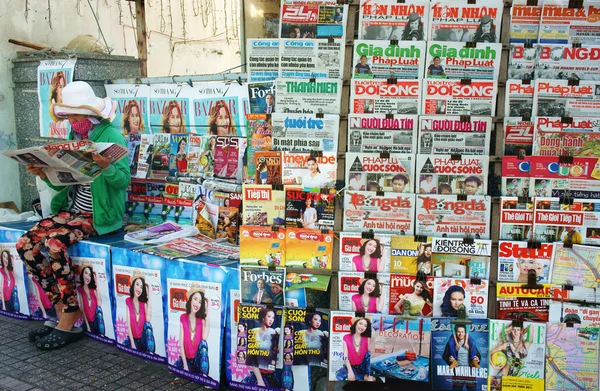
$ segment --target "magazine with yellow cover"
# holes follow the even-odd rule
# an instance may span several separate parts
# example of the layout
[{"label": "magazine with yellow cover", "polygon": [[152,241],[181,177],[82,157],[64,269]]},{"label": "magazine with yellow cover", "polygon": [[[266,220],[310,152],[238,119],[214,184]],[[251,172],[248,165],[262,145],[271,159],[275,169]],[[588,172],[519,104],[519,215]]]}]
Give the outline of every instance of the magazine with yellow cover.
[{"label": "magazine with yellow cover", "polygon": [[243,224],[251,226],[285,226],[285,190],[274,190],[272,185],[245,184],[242,189],[243,201]]},{"label": "magazine with yellow cover", "polygon": [[286,228],[286,266],[313,269],[331,269],[332,265],[333,231],[298,228]]},{"label": "magazine with yellow cover", "polygon": [[415,275],[419,271],[426,275],[430,275],[432,270],[432,238],[429,237],[423,238],[426,242],[416,241],[414,236],[403,236],[395,235],[391,237],[391,253],[390,272],[395,273],[402,273]]},{"label": "magazine with yellow cover", "polygon": [[244,265],[263,266],[285,266],[286,262],[286,240],[285,229],[275,229],[271,227],[249,226],[241,226],[239,231],[240,251],[240,264]]}]

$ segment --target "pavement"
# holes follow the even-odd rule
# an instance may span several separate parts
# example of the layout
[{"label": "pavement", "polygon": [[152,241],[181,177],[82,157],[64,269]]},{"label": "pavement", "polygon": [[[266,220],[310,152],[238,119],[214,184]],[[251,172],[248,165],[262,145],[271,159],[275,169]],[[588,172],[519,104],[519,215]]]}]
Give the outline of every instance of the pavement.
[{"label": "pavement", "polygon": [[17,391],[36,391],[75,390],[79,391],[106,390],[116,391],[121,390],[212,390],[196,383],[192,383],[168,372],[167,366],[149,362],[121,351],[115,345],[109,345],[87,338],[58,350],[47,352],[38,350],[27,338],[28,331],[40,327],[41,322],[17,320],[0,316],[0,390]]}]

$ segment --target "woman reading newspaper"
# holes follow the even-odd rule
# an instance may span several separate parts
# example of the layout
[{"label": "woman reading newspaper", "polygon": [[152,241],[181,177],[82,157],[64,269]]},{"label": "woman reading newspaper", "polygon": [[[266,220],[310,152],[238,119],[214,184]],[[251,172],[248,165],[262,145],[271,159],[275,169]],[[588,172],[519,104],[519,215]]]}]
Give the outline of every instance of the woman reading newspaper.
[{"label": "woman reading newspaper", "polygon": [[[39,283],[48,299],[53,303],[58,319],[58,323],[46,322],[42,328],[30,332],[29,340],[36,343],[36,347],[43,350],[54,350],[82,338],[82,328],[74,328],[75,323],[81,316],[75,285],[75,272],[67,251],[70,246],[90,236],[107,234],[121,228],[124,213],[126,189],[130,181],[130,172],[126,158],[115,163],[97,153],[92,153],[92,159],[103,171],[89,184],[55,186],[51,184],[42,168],[30,165],[26,169],[32,174],[38,176],[58,192],[51,201],[51,215],[41,220],[19,239],[16,245],[17,250],[33,279]],[[115,107],[111,100],[96,97],[91,87],[85,82],[77,81],[67,85],[62,91],[62,103],[54,103],[51,107],[52,114],[59,120],[68,120],[72,129],[68,139],[110,143],[127,146],[125,139],[110,122],[114,115]]]}]

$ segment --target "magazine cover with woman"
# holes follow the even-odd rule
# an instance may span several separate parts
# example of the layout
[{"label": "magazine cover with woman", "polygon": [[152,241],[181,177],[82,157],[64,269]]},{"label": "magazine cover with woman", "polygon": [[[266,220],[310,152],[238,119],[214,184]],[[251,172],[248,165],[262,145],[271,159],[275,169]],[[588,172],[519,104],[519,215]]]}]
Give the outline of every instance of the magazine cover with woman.
[{"label": "magazine cover with woman", "polygon": [[[23,262],[16,251],[16,243],[19,238],[25,232],[20,230],[2,229],[0,232],[0,282],[2,289],[2,299],[0,305],[0,313],[6,316],[21,319],[28,319],[30,314],[35,319],[47,319],[50,317],[55,318],[54,307],[45,294],[37,280],[31,279],[32,283],[29,286],[29,292],[27,292],[25,279],[29,279]],[[49,311],[41,310],[44,306],[45,304]]]},{"label": "magazine cover with woman", "polygon": [[387,314],[389,310],[389,291],[390,273],[358,272],[338,272],[339,284],[339,289],[338,298],[340,310],[367,313],[383,313]]},{"label": "magazine cover with woman", "polygon": [[340,264],[339,268],[343,271],[376,272],[390,272],[390,244],[392,236],[387,234],[377,234],[372,236],[372,238],[363,238],[361,233],[355,232],[340,232]]},{"label": "magazine cover with woman", "polygon": [[540,390],[544,389],[544,364],[546,336],[546,324],[526,322],[515,322],[504,320],[489,320],[489,371],[488,386],[490,390],[500,390],[504,391],[521,389]]},{"label": "magazine cover with woman", "polygon": [[335,204],[334,199],[336,191],[334,189],[327,191],[304,191],[300,189],[286,189],[285,216],[286,227],[316,229],[334,229]]},{"label": "magazine cover with woman", "polygon": [[487,318],[489,286],[489,281],[485,280],[476,281],[472,281],[468,279],[457,279],[440,277],[434,279],[434,290],[433,313],[433,317],[457,317],[460,305],[465,305],[466,314],[468,318]]},{"label": "magazine cover with woman", "polygon": [[432,388],[436,390],[486,390],[488,377],[488,319],[473,319],[468,323],[457,323],[448,318],[433,318],[431,322],[431,338],[432,350],[431,355],[432,377]]},{"label": "magazine cover with woman", "polygon": [[237,331],[237,362],[255,368],[272,371],[276,369],[281,369],[283,364],[283,354],[282,350],[283,308],[264,305],[244,304],[239,304],[238,309],[239,321]]},{"label": "magazine cover with woman", "polygon": [[402,315],[406,317],[431,317],[433,313],[433,293],[434,277],[419,278],[415,275],[397,274],[390,274],[389,313]]},{"label": "magazine cover with woman", "polygon": [[326,367],[328,366],[329,329],[329,312],[313,309],[310,311],[306,308],[286,308],[284,314],[283,353],[284,365],[304,365]]},{"label": "magazine cover with woman", "polygon": [[166,287],[168,294],[168,306],[165,310],[167,317],[167,336],[166,347],[169,370],[183,377],[218,389],[221,376],[221,360],[224,314],[224,303],[226,298],[228,274],[224,269],[216,266],[201,265],[196,262],[180,261],[168,262],[166,274]]}]

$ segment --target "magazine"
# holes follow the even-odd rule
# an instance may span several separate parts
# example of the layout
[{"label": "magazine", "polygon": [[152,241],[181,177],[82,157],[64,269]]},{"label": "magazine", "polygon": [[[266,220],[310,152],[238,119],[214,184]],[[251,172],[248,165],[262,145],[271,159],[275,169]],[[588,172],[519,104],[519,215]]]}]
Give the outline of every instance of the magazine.
[{"label": "magazine", "polygon": [[387,80],[378,79],[374,80],[362,79],[352,79],[350,89],[351,89],[350,102],[350,113],[355,114],[391,113],[404,115],[408,114],[415,115],[421,114],[421,96],[422,80],[395,79],[395,83],[389,84]]},{"label": "magazine", "polygon": [[161,245],[140,248],[139,251],[165,258],[173,259],[193,257],[207,252],[204,243],[194,238],[178,238]]},{"label": "magazine", "polygon": [[[237,337],[238,341],[237,354],[237,363],[264,370],[274,370],[283,366],[282,342],[283,308],[263,305],[251,304],[240,304],[237,306],[238,312],[238,320]],[[242,285],[242,302],[243,300],[243,287]]]},{"label": "magazine", "polygon": [[178,191],[176,203],[176,209],[174,218],[177,223],[181,222],[183,224],[192,224],[195,220],[193,204],[194,200],[200,195],[200,185],[192,183],[180,182],[178,186]]},{"label": "magazine", "polygon": [[335,188],[337,169],[337,153],[323,153],[283,152],[283,172],[282,179],[284,185],[290,185],[301,186],[304,188],[312,189]]},{"label": "magazine", "polygon": [[598,370],[599,328],[598,324],[590,325],[568,325],[553,322],[547,324],[546,353],[545,390],[551,391],[574,390],[593,390],[598,388]]},{"label": "magazine", "polygon": [[238,243],[239,213],[239,209],[234,207],[219,206],[218,215],[218,219],[216,229],[216,239],[224,239],[228,242],[232,244],[236,244]]},{"label": "magazine", "polygon": [[[250,113],[246,115],[246,120],[253,119],[266,119],[266,117],[260,117],[250,116],[253,114],[271,114],[275,112],[276,100],[274,79],[278,76],[274,76],[270,81],[249,83],[247,84],[248,90],[248,100]],[[249,136],[253,136],[247,128],[245,133]]]},{"label": "magazine", "polygon": [[124,239],[133,243],[141,244],[156,243],[160,241],[166,242],[169,240],[164,237],[175,233],[179,233],[179,237],[191,236],[195,234],[194,230],[191,230],[186,227],[185,228],[179,225],[170,222],[166,222],[161,224],[138,231],[129,233],[125,235]]},{"label": "magazine", "polygon": [[559,302],[554,300],[550,303],[549,316],[549,322],[572,323],[587,325],[596,324],[600,323],[600,313],[596,307],[590,307],[589,304],[581,304],[565,302]]},{"label": "magazine", "polygon": [[540,288],[527,288],[521,283],[498,282],[496,288],[496,300],[497,318],[505,320],[526,320],[534,322],[548,322],[548,317],[551,293],[551,289],[549,284],[545,284]]},{"label": "magazine", "polygon": [[[595,304],[600,304],[600,293],[596,288],[576,286],[573,286],[569,284],[565,284],[561,286],[555,285],[551,286],[551,297],[553,301],[560,301],[564,303],[577,303],[594,305]],[[599,312],[590,311],[591,316],[600,314]]]},{"label": "magazine", "polygon": [[519,197],[509,197],[503,196],[500,200],[500,232],[499,240],[518,240],[523,241],[529,239],[532,231],[534,214],[533,209],[534,207],[533,200],[529,199],[519,200]]},{"label": "magazine", "polygon": [[593,45],[583,45],[580,47],[575,47],[571,44],[538,44],[538,55],[536,61],[536,77],[542,79],[596,80],[600,80],[600,66],[597,61],[600,59],[600,47]]},{"label": "magazine", "polygon": [[419,122],[417,115],[379,114],[348,114],[348,133],[347,148],[348,152],[356,152],[375,153],[384,152],[411,154],[416,152],[417,131]]},{"label": "magazine", "polygon": [[582,233],[585,229],[584,224],[584,219],[583,206],[582,202],[574,202],[569,205],[562,204],[559,198],[539,197],[535,197],[534,205],[533,238],[542,242],[550,242],[563,241],[568,243],[579,244],[583,242]]},{"label": "magazine", "polygon": [[460,155],[459,159],[455,159],[450,155],[426,155],[418,154],[417,161],[415,179],[419,183],[416,186],[417,193],[424,194],[453,194],[482,195],[487,194],[487,176],[489,161],[488,156]]},{"label": "magazine", "polygon": [[314,81],[303,79],[284,79],[280,78],[275,81],[277,101],[276,112],[283,113],[314,114],[339,114],[341,106],[342,79],[313,79]]},{"label": "magazine", "polygon": [[430,24],[429,41],[478,42],[500,42],[500,28],[502,24],[503,6],[503,2],[498,0],[486,1],[484,5],[478,4],[473,4],[467,0],[444,0],[440,1],[432,1],[430,12]]},{"label": "magazine", "polygon": [[255,183],[261,185],[267,185],[282,184],[282,163],[283,161],[282,152],[258,150],[254,154],[255,158],[256,174]]},{"label": "magazine", "polygon": [[286,254],[285,229],[272,229],[272,227],[244,226],[240,227],[240,265],[265,266],[272,267],[286,266]]},{"label": "magazine", "polygon": [[503,196],[510,197],[525,197],[529,196],[530,190],[530,176],[529,172],[530,168],[530,156],[523,156],[523,160],[516,156],[504,156],[502,159],[502,173],[501,192]]},{"label": "magazine", "polygon": [[520,80],[512,79],[506,81],[505,102],[504,112],[506,117],[524,117],[530,114],[532,110],[534,93],[534,85],[532,85],[530,80]]},{"label": "magazine", "polygon": [[415,275],[401,274],[396,274],[392,273],[390,277],[389,313],[401,315],[405,317],[431,317],[433,312],[433,296],[434,277],[419,278]]},{"label": "magazine", "polygon": [[476,47],[468,47],[462,42],[433,42],[428,42],[427,53],[427,59],[425,63],[427,78],[454,79],[474,79],[497,80],[499,76],[502,47],[501,43],[478,43]]},{"label": "magazine", "polygon": [[598,162],[598,157],[579,157],[573,158],[573,163],[560,163],[561,157],[541,156],[532,156],[531,161],[530,176],[536,179],[534,183],[536,196],[548,196],[559,197],[564,195],[569,197],[593,200],[600,198],[600,177],[599,170],[595,168]]},{"label": "magazine", "polygon": [[539,33],[539,43],[545,43],[568,44],[596,44],[600,43],[600,30],[596,19],[599,5],[597,1],[591,0],[586,0],[582,2],[581,7],[571,8],[568,0],[544,0],[543,5]]},{"label": "magazine", "polygon": [[524,44],[514,43],[510,43],[510,51],[508,63],[508,72],[507,77],[508,79],[529,80],[535,79],[535,67],[537,56],[537,44],[527,45],[527,48]]},{"label": "magazine", "polygon": [[450,154],[483,155],[489,155],[490,136],[492,128],[492,117],[470,117],[468,121],[462,121],[459,116],[447,116],[443,118],[438,116],[420,116],[419,119],[420,124],[418,153],[427,155]]},{"label": "magazine", "polygon": [[519,116],[520,117],[504,117],[504,129],[503,150],[504,156],[515,156],[521,153],[525,156],[531,156],[532,152],[532,146],[534,134],[534,123],[530,120],[523,120],[523,117]]},{"label": "magazine", "polygon": [[460,279],[441,277],[434,278],[434,284],[433,317],[457,317],[459,307],[461,304],[465,306],[466,316],[470,319],[486,319],[488,308],[489,280],[481,280],[473,283],[468,279]]},{"label": "magazine", "polygon": [[256,151],[270,151],[272,148],[272,132],[271,121],[268,114],[246,114],[246,128],[248,136],[247,143],[244,176],[245,174],[244,183],[259,183],[256,176]]},{"label": "magazine", "polygon": [[469,196],[467,201],[459,201],[457,195],[417,195],[415,217],[416,224],[415,233],[419,235],[438,237],[463,238],[467,236],[473,236],[477,239],[490,239],[490,222],[491,201],[489,196]]},{"label": "magazine", "polygon": [[201,136],[190,134],[189,139],[187,159],[187,175],[193,177],[210,177],[214,171],[214,162],[216,142],[216,136],[212,135]]},{"label": "magazine", "polygon": [[461,115],[484,116],[496,116],[496,106],[497,84],[496,80],[479,80],[466,82],[466,80],[455,80],[425,79],[423,87],[422,110],[422,115]]},{"label": "magazine", "polygon": [[55,186],[60,186],[90,183],[102,173],[102,168],[93,160],[93,156],[96,152],[103,157],[111,159],[112,164],[130,155],[127,147],[114,143],[95,143],[89,140],[80,140],[78,141],[67,141],[40,146],[32,147],[16,150],[3,151],[2,154],[11,158],[22,165],[32,165],[43,169],[48,180]]},{"label": "magazine", "polygon": [[137,178],[146,179],[157,179],[164,180],[169,173],[170,155],[171,144],[170,141],[170,134],[165,134],[159,133],[157,134],[142,134],[140,142],[140,150],[138,160]]},{"label": "magazine", "polygon": [[552,283],[560,285],[568,285],[595,288],[600,287],[600,279],[597,277],[600,276],[600,248],[575,244],[572,248],[567,248],[561,243],[556,243],[554,247],[552,275]]},{"label": "magazine", "polygon": [[348,152],[345,157],[346,161],[346,172],[345,177],[348,190],[375,191],[379,191],[399,193],[413,193],[414,185],[414,157],[409,154],[389,154],[389,157],[382,157],[382,154],[372,153],[358,153]]},{"label": "magazine", "polygon": [[299,228],[286,228],[286,266],[291,267],[310,269],[324,269],[331,270],[332,266],[333,248],[333,230],[323,230]]},{"label": "magazine", "polygon": [[246,56],[248,83],[267,82],[276,79],[279,75],[279,47],[280,41],[277,39],[246,39]]},{"label": "magazine", "polygon": [[392,77],[399,79],[422,79],[424,75],[423,71],[424,67],[424,56],[426,48],[426,41],[399,41],[393,44],[388,41],[366,40],[355,40],[354,45],[353,60],[352,64],[353,68],[352,74],[353,78],[362,79],[386,79]]},{"label": "magazine", "polygon": [[415,237],[392,235],[391,240],[391,260],[390,271],[393,273],[401,273],[413,275],[421,274],[430,275],[432,270],[432,264],[431,260],[432,252],[432,238],[423,236],[422,241],[418,241]]},{"label": "magazine", "polygon": [[367,317],[372,325],[372,335],[370,343],[371,351],[371,375],[377,378],[381,377],[415,381],[420,382],[428,382],[430,366],[431,326],[431,320],[422,318],[411,320],[400,319],[391,315],[368,314]]},{"label": "magazine", "polygon": [[316,150],[326,152],[337,152],[338,148],[338,144],[339,124],[340,120],[339,115],[328,114],[319,118],[315,115],[277,113],[272,115],[271,119],[272,127],[272,150],[279,151],[308,152]]},{"label": "magazine", "polygon": [[217,136],[214,158],[214,177],[224,179],[228,179],[233,180],[238,183],[242,183],[243,169],[239,169],[243,167],[243,163],[247,141],[246,137],[239,137]]},{"label": "magazine", "polygon": [[335,216],[335,190],[318,192],[304,191],[300,189],[286,189],[285,210],[285,227],[313,229],[333,229]]},{"label": "magazine", "polygon": [[521,389],[544,390],[544,363],[546,336],[546,325],[532,322],[515,323],[505,320],[489,320],[489,369],[488,386],[490,390],[517,390]]},{"label": "magazine", "polygon": [[388,233],[392,231],[397,234],[402,235],[413,236],[415,227],[414,216],[415,194],[401,194],[389,192],[385,193],[380,193],[369,191],[346,191],[344,197],[344,204],[343,227],[344,231],[359,232],[367,232],[371,230],[376,233]]},{"label": "magazine", "polygon": [[340,39],[336,39],[331,42],[326,39],[303,39],[300,37],[295,37],[299,39],[290,38],[281,40],[279,48],[280,64],[280,77],[286,79],[302,79],[306,78],[331,79],[341,79],[343,75],[345,53],[345,43]]},{"label": "magazine", "polygon": [[242,221],[244,225],[253,226],[285,226],[285,192],[282,190],[274,190],[271,185],[243,185],[243,206]]},{"label": "magazine", "polygon": [[437,277],[472,278],[478,278],[489,279],[490,273],[492,245],[491,240],[474,240],[472,244],[469,242],[465,243],[464,239],[433,238],[432,247],[432,276]]},{"label": "magazine", "polygon": [[339,257],[339,270],[346,271],[375,272],[390,272],[390,248],[392,235],[386,234],[376,234],[372,236],[356,232],[341,232],[339,239],[340,244]]},{"label": "magazine", "polygon": [[[443,318],[433,318],[431,322],[432,353],[431,354],[432,360],[431,364],[432,374],[431,378],[433,389],[438,390],[451,390],[463,388],[478,390],[486,390],[488,377],[488,358],[489,354],[488,329],[488,319],[471,319],[471,323],[453,323],[453,319]],[[462,345],[469,344],[467,357],[459,357],[457,343]]]},{"label": "magazine", "polygon": [[511,44],[516,43],[536,43],[538,39],[540,22],[542,10],[542,6],[541,2],[534,5],[526,0],[513,0],[510,12],[510,32],[509,39]]},{"label": "magazine", "polygon": [[569,86],[569,80],[545,80],[537,79],[535,82],[535,92],[533,106],[532,117],[596,117],[600,107],[600,85],[592,81],[581,81],[577,82],[578,85]]},{"label": "magazine", "polygon": [[554,247],[554,243],[540,243],[540,248],[529,248],[528,242],[522,241],[506,241],[502,240],[499,242],[498,259],[498,281],[509,282],[527,283],[528,279],[528,272],[533,269],[536,273],[536,282],[543,284],[547,284],[551,282],[552,256]]},{"label": "magazine", "polygon": [[127,138],[131,135],[139,136],[144,133],[150,133],[149,104],[150,86],[146,84],[119,84],[103,84],[107,95],[114,103],[116,107],[114,119],[111,122],[114,127]]},{"label": "magazine", "polygon": [[559,156],[600,157],[600,150],[596,150],[596,146],[597,142],[600,138],[600,120],[594,118],[578,117],[572,118],[572,123],[564,123],[560,117],[536,117],[534,120],[535,128],[533,143],[533,155],[546,156]]},{"label": "magazine", "polygon": [[340,271],[338,274],[339,291],[338,296],[338,306],[340,310],[357,312],[362,313],[382,313],[386,314],[389,312],[390,280],[390,273],[358,272],[346,272]]},{"label": "magazine", "polygon": [[137,133],[132,133],[126,136],[127,144],[127,148],[129,152],[129,158],[130,174],[132,178],[135,178],[137,174],[138,161],[140,150],[141,134]]},{"label": "magazine", "polygon": [[366,40],[380,40],[387,41],[391,40],[406,41],[426,41],[428,38],[429,27],[428,29],[430,5],[428,0],[416,0],[410,3],[398,3],[394,0],[379,0],[376,2],[365,0],[360,1],[358,29],[358,38]]},{"label": "magazine", "polygon": [[259,304],[284,305],[285,268],[280,267],[274,268],[270,267],[252,266],[240,266],[240,279],[241,299],[242,303],[251,304]]},{"label": "magazine", "polygon": [[283,346],[284,362],[291,362],[295,365],[302,365],[328,367],[329,328],[329,312],[325,312],[321,310],[315,310],[312,312],[305,308],[284,308],[284,325]]},{"label": "magazine", "polygon": [[329,0],[320,0],[307,2],[306,0],[283,0],[281,3],[281,12],[279,34],[279,38],[327,38],[331,37],[344,39],[348,14],[348,5],[338,5],[337,1]]},{"label": "magazine", "polygon": [[188,158],[188,153],[189,135],[181,134],[172,134],[170,138],[169,167],[169,176],[183,175],[187,174]]}]

